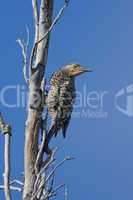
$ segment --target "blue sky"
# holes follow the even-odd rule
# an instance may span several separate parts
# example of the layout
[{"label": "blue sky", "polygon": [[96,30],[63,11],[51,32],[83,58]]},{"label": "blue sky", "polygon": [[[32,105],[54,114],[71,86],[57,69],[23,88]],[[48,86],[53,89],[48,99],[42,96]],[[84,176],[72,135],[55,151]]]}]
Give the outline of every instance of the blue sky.
[{"label": "blue sky", "polygon": [[[133,72],[133,2],[130,0],[125,1],[123,0],[91,0],[79,1],[73,0],[60,21],[53,31],[51,39],[48,64],[46,72],[49,79],[51,73],[64,64],[70,62],[77,62],[85,66],[89,66],[94,68],[94,73],[83,75],[76,80],[77,89],[86,103],[86,106],[82,105],[74,109],[74,115],[69,126],[67,139],[64,141],[60,135],[52,145],[58,145],[60,149],[57,157],[60,159],[67,155],[76,156],[75,160],[65,164],[63,168],[57,173],[58,177],[57,183],[64,182],[68,185],[70,200],[80,200],[84,199],[89,200],[133,200],[133,154],[133,135],[132,126],[133,114],[132,110],[133,104],[132,92],[126,91],[126,87],[133,84],[132,76]],[[12,2],[2,1],[0,8],[0,22],[1,26],[0,37],[0,61],[1,65],[0,82],[0,93],[6,86],[13,85],[25,85],[22,74],[21,53],[16,41],[17,37],[25,37],[25,28],[28,24],[31,34],[31,39],[33,39],[33,21],[32,16],[31,1],[19,1],[15,0]],[[12,124],[13,129],[12,146],[12,178],[22,179],[23,164],[24,126],[24,122],[26,118],[25,109],[21,107],[17,108],[8,108],[1,103],[1,110],[4,114],[5,119]],[[0,175],[0,181],[2,184],[3,162],[3,138],[1,135],[0,142]],[[15,99],[15,94],[12,90],[5,94],[5,98],[8,103],[14,103]],[[55,13],[57,13],[63,1],[56,2]],[[12,194],[15,200],[19,199],[19,195]],[[121,96],[116,95],[123,88]],[[2,192],[0,192],[0,199],[4,199]],[[59,195],[59,200],[63,199],[62,195]]]}]

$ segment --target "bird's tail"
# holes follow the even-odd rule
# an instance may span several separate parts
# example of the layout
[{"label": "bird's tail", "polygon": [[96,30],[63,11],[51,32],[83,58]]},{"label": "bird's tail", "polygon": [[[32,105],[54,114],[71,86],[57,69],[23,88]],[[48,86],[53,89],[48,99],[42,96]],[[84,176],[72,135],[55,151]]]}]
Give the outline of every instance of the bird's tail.
[{"label": "bird's tail", "polygon": [[49,144],[49,142],[52,138],[54,135],[56,137],[58,133],[59,129],[58,125],[56,124],[58,123],[53,123],[48,133],[47,138],[48,142]]},{"label": "bird's tail", "polygon": [[51,151],[49,147],[49,144],[51,140],[56,133],[57,136],[57,132],[58,132],[56,127],[55,124],[53,124],[50,129],[46,135],[44,148],[44,152],[48,153],[46,154],[51,154]]}]

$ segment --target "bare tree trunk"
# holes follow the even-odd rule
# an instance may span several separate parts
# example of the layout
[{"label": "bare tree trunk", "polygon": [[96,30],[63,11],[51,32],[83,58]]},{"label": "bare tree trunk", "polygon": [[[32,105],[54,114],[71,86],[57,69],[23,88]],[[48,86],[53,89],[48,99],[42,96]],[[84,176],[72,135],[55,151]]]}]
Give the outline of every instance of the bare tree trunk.
[{"label": "bare tree trunk", "polygon": [[[41,105],[42,100],[41,91],[41,84],[43,80],[44,72],[47,61],[48,54],[49,40],[49,35],[48,33],[47,37],[37,44],[36,42],[34,48],[32,49],[36,48],[35,51],[33,49],[33,56],[35,60],[34,64],[36,65],[34,66],[33,67],[33,62],[31,59],[31,68],[29,86],[29,101],[28,116],[26,125],[25,136],[25,152],[24,161],[25,165],[24,174],[25,178],[23,195],[23,199],[26,200],[30,200],[32,195],[36,178],[35,169],[35,164],[38,152],[38,136],[40,127],[42,110]],[[39,24],[37,27],[38,31],[36,30],[39,34],[39,39],[41,39],[45,34],[48,30],[51,24],[53,11],[53,0],[42,0],[40,10]]]}]

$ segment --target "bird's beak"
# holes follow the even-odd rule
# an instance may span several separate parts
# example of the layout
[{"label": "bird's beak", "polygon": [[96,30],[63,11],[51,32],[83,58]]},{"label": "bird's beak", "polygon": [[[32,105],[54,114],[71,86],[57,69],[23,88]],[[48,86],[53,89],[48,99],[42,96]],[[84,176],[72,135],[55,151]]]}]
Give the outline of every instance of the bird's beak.
[{"label": "bird's beak", "polygon": [[89,68],[85,67],[80,67],[79,70],[79,74],[81,74],[87,72],[92,72],[93,70]]}]

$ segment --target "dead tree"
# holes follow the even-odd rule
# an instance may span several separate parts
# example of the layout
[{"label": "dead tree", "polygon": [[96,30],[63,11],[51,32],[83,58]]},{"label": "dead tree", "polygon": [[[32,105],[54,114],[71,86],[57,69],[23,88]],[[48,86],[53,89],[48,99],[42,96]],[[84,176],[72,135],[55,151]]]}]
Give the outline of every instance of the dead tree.
[{"label": "dead tree", "polygon": [[[24,183],[17,180],[10,181],[10,147],[11,129],[9,125],[6,125],[1,114],[0,117],[0,127],[1,131],[5,136],[5,164],[4,181],[4,185],[0,185],[0,189],[4,189],[5,195],[5,200],[11,200],[11,189],[22,193],[22,200],[47,200],[56,195],[58,190],[65,186],[64,184],[58,185],[56,188],[54,185],[54,179],[56,170],[68,160],[72,159],[71,157],[67,157],[63,160],[57,164],[55,164],[55,155],[58,148],[50,149],[48,144],[46,144],[47,138],[49,138],[49,132],[47,129],[47,117],[48,113],[46,112],[44,117],[42,116],[45,106],[46,93],[45,90],[45,71],[47,64],[50,36],[52,30],[57,23],[60,18],[69,4],[69,0],[65,0],[63,5],[55,18],[53,18],[54,6],[54,0],[32,0],[33,14],[34,18],[35,30],[35,34],[33,46],[31,53],[30,59],[27,58],[27,50],[29,42],[29,32],[27,28],[28,38],[26,43],[20,39],[17,40],[20,46],[22,51],[23,61],[23,70],[24,78],[28,87],[29,94],[28,107],[28,113],[26,122],[25,135],[24,162]],[[65,199],[67,200],[68,193],[65,187]],[[41,134],[42,136],[42,141],[39,140]],[[46,174],[47,169],[49,173]],[[14,186],[15,183],[18,186]]]}]

